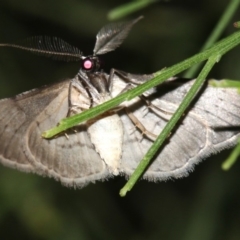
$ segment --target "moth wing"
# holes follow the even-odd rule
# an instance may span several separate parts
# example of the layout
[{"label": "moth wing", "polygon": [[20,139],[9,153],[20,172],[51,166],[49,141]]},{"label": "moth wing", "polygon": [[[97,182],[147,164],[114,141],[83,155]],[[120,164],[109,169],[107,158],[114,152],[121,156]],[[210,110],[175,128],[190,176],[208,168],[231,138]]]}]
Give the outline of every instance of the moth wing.
[{"label": "moth wing", "polygon": [[[0,160],[3,165],[23,171],[35,173],[52,177],[60,181],[65,185],[82,187],[88,183],[100,179],[106,178],[109,174],[104,163],[94,149],[92,144],[86,131],[86,126],[82,125],[76,128],[76,131],[70,130],[67,135],[63,134],[49,140],[43,139],[41,136],[42,132],[55,126],[63,118],[67,117],[68,107],[68,91],[70,80],[53,85],[30,91],[19,95],[14,98],[0,100]],[[72,94],[78,97],[79,93],[73,89]]]},{"label": "moth wing", "polygon": [[[185,115],[177,128],[171,134],[162,148],[158,152],[143,177],[150,180],[165,180],[171,178],[177,178],[185,176],[191,171],[196,164],[210,155],[232,146],[236,144],[240,133],[239,129],[240,123],[240,96],[235,89],[214,88],[209,86],[201,92],[201,94]],[[150,132],[156,135],[160,133],[179,105],[183,98],[190,88],[193,83],[193,81],[184,84],[177,81],[171,81],[166,84],[159,86],[157,91],[153,91],[146,94],[146,96],[156,108],[150,109],[139,99],[128,103],[128,111],[132,112],[141,124]],[[122,172],[127,176],[133,173],[139,163],[152,145],[153,141],[144,135],[129,118],[126,114],[122,113],[121,116],[124,128],[124,141],[121,168]],[[231,127],[239,127],[234,130]]]}]

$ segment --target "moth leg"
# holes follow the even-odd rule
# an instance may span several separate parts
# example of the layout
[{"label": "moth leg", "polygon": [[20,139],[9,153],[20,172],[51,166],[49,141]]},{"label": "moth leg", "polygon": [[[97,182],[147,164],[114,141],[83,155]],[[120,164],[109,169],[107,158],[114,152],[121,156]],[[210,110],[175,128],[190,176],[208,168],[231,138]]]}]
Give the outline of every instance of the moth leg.
[{"label": "moth leg", "polygon": [[108,89],[112,90],[112,86],[114,75],[116,75],[122,79],[133,84],[138,85],[139,85],[146,82],[148,80],[154,77],[154,75],[152,74],[133,74],[129,73],[119,70],[112,68],[110,71],[108,82]]},{"label": "moth leg", "polygon": [[[144,75],[138,74],[133,74],[129,73],[119,70],[113,68],[113,69],[110,70],[109,81],[109,89],[111,89],[114,76],[115,75],[119,76],[122,79],[128,82],[128,84],[121,92],[121,93],[126,92],[126,91],[131,89],[137,85],[143,84],[144,83],[154,77],[154,74],[142,74]],[[149,110],[150,109],[156,114],[160,117],[165,120],[169,120],[170,119],[174,112],[169,112],[165,111],[151,103],[143,94],[139,96],[146,104]],[[163,71],[165,69],[164,67]]]},{"label": "moth leg", "polygon": [[[137,129],[139,129],[142,134],[143,135],[147,136],[149,139],[154,141],[156,139],[157,135],[154,134],[146,129],[145,127],[137,118],[127,107],[128,106],[119,106],[115,108],[114,107],[114,112],[117,112],[124,109],[126,112],[129,118],[133,123]],[[121,94],[133,88],[134,86],[133,84],[129,83],[126,86],[119,94]],[[139,97],[141,99],[142,99],[140,95]]]},{"label": "moth leg", "polygon": [[67,140],[69,140],[69,136],[65,131],[64,134]]},{"label": "moth leg", "polygon": [[[132,74],[119,70],[113,68],[110,71],[108,82],[109,86],[108,86],[111,91],[114,75],[118,75],[121,79],[126,80],[128,83],[124,89],[118,94],[120,94],[135,87],[135,85],[139,85],[154,77],[154,75],[153,74],[145,75]],[[125,106],[120,106],[114,111],[118,111],[123,109],[124,108],[129,118],[140,132],[148,138],[153,141],[158,137],[150,131],[146,129],[146,128],[129,109]],[[145,102],[145,97],[142,95],[138,97]],[[150,104],[146,104],[149,105],[150,108]]]},{"label": "moth leg", "polygon": [[138,130],[139,128],[139,130],[142,134],[143,135],[150,139],[150,140],[155,141],[157,137],[158,136],[154,134],[145,128],[145,127],[137,118],[126,106],[125,109],[125,110],[129,118],[133,123]]},{"label": "moth leg", "polygon": [[149,109],[158,116],[164,120],[169,121],[174,113],[175,112],[169,112],[162,109],[152,103],[143,95],[139,96],[144,103],[145,101],[145,104],[147,107]]},{"label": "moth leg", "polygon": [[[146,129],[146,128],[137,118],[132,112],[131,113],[127,107],[128,106],[119,106],[116,111],[122,110],[124,108],[130,120],[132,121],[136,128],[140,130],[140,132],[151,140],[155,141],[157,137],[158,136],[154,134],[150,131]],[[141,96],[138,96],[145,104],[148,110],[150,109],[153,112],[161,118],[167,121],[170,119],[173,113],[167,112],[151,103],[144,95],[139,95]],[[120,94],[129,90],[136,86],[132,85],[134,84],[128,83],[126,87],[120,92]]]}]

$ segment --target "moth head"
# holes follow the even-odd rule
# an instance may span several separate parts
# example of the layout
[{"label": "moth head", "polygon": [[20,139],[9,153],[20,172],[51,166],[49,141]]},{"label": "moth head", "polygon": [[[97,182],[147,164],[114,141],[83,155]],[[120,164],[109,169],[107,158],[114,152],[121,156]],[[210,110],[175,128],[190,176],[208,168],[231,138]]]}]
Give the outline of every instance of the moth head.
[{"label": "moth head", "polygon": [[100,70],[101,69],[101,65],[102,65],[100,60],[98,56],[91,55],[91,56],[84,57],[82,58],[81,69],[85,72],[95,72]]}]

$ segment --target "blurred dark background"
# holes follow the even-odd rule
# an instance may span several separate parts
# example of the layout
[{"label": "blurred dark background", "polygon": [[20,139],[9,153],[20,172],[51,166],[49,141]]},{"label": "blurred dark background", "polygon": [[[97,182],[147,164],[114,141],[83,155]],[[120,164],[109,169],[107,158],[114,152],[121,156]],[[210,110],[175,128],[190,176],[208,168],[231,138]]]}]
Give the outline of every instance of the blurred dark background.
[{"label": "blurred dark background", "polygon": [[[130,193],[124,198],[119,197],[119,190],[125,183],[125,179],[120,177],[103,182],[99,182],[78,190],[68,189],[52,179],[44,178],[35,175],[22,173],[0,166],[0,239],[130,239],[170,239],[199,240],[226,239],[231,240],[240,239],[240,230],[239,226],[240,218],[240,164],[238,163],[228,172],[223,172],[220,167],[229,152],[222,152],[216,156],[208,159],[201,163],[189,177],[179,180],[155,183],[140,181]],[[221,1],[207,0],[198,1],[182,0],[173,0],[169,2],[157,3],[132,15],[130,19],[143,14],[145,18],[135,26],[122,46],[115,51],[104,56],[107,72],[112,67],[135,73],[150,73],[172,65],[198,52],[200,48],[225,9],[229,1],[225,0]],[[97,32],[101,27],[109,22],[106,16],[111,9],[127,1],[94,0],[90,1],[70,0],[47,1],[35,0],[0,0],[0,43],[13,43],[32,36],[41,35],[57,36],[78,47],[87,55],[92,53]],[[78,71],[79,63],[56,62],[50,59],[36,56],[20,50],[5,48],[0,48],[0,98],[7,97],[66,78],[72,78]],[[240,61],[240,48],[237,47],[221,59],[210,75],[215,78],[223,78],[240,79],[239,65]],[[224,33],[223,37],[228,35],[235,31],[231,23]],[[231,22],[240,20],[239,10]]]}]

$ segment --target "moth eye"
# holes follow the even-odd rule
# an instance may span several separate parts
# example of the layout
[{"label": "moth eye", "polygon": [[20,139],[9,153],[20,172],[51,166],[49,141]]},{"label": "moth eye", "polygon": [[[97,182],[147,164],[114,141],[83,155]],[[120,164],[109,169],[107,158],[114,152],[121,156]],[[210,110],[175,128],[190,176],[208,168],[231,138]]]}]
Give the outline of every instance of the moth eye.
[{"label": "moth eye", "polygon": [[92,69],[93,67],[93,61],[89,59],[87,59],[83,61],[82,67],[84,70],[88,70],[87,71]]}]

